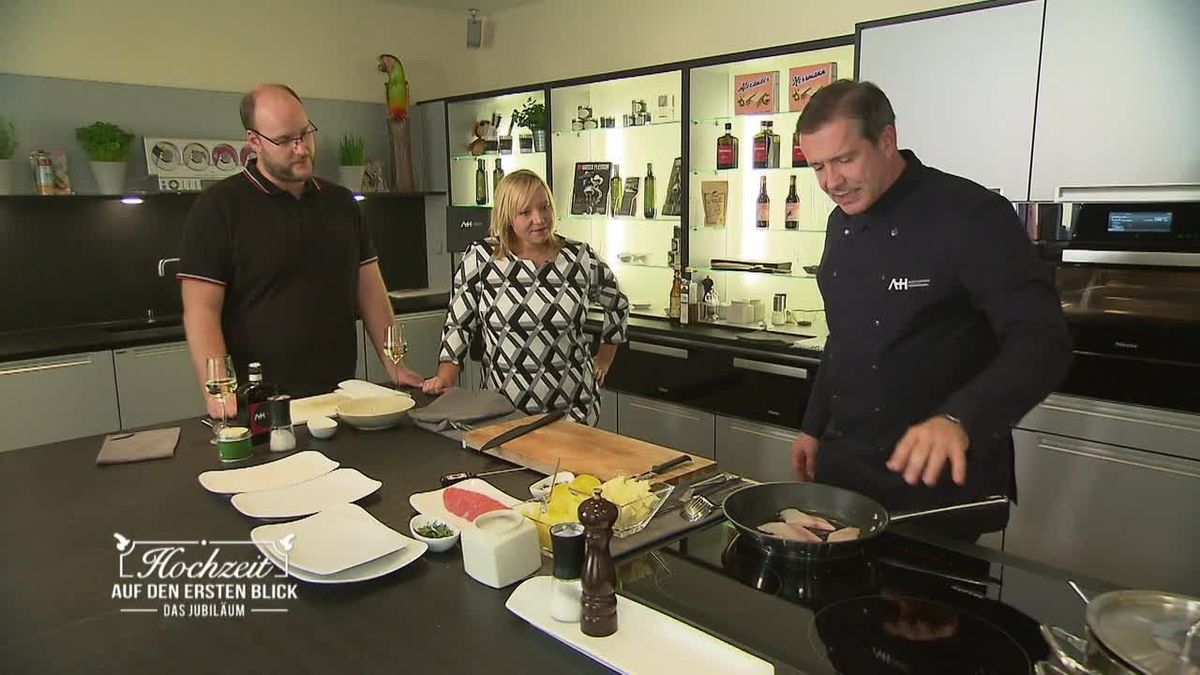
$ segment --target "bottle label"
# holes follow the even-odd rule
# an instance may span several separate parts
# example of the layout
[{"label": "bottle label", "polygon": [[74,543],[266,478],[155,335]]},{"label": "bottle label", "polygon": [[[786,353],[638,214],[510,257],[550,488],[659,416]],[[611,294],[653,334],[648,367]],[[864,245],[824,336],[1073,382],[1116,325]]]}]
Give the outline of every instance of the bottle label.
[{"label": "bottle label", "polygon": [[753,149],[753,161],[756,168],[766,168],[768,161],[769,148],[766,139],[755,139]]},{"label": "bottle label", "polygon": [[799,219],[799,214],[800,206],[799,202],[790,202],[785,204],[785,227],[788,229],[798,229]]},{"label": "bottle label", "polygon": [[260,434],[268,434],[271,430],[269,407],[265,401],[263,402],[256,402],[248,404],[248,410],[249,426],[252,436],[256,436]]},{"label": "bottle label", "polygon": [[792,154],[792,160],[793,166],[807,166],[808,164],[807,160],[800,145],[799,135],[796,135],[793,143]]},{"label": "bottle label", "polygon": [[767,227],[769,220],[770,207],[769,203],[759,203],[757,206],[757,219],[759,227]]},{"label": "bottle label", "polygon": [[732,144],[721,144],[717,146],[717,167],[720,169],[727,169],[736,167],[736,157],[734,152],[734,148]]}]

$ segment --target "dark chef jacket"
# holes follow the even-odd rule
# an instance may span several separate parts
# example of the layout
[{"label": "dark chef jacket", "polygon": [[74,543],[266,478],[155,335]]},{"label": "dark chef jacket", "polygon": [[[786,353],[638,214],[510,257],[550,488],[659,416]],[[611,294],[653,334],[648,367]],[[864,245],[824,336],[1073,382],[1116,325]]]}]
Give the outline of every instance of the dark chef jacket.
[{"label": "dark chef jacket", "polygon": [[[1060,383],[1070,359],[1070,342],[1057,294],[1009,202],[978,184],[922,165],[912,152],[903,150],[907,167],[885,194],[865,213],[850,217],[837,208],[831,213],[818,280],[826,308],[829,336],[801,428],[820,439],[815,480],[845,487],[875,498],[890,509],[911,509],[955,503],[995,494],[1015,496],[1011,427]],[[958,418],[969,435],[967,483],[962,488],[952,483],[948,463],[936,486],[909,486],[885,464],[907,428],[941,413]],[[965,521],[975,533],[1002,528],[1007,519],[1007,509],[991,509]]]},{"label": "dark chef jacket", "polygon": [[299,200],[271,182],[252,163],[241,173],[225,179],[201,193],[190,211],[184,229],[179,276],[225,286],[222,327],[227,348],[243,382],[250,362],[261,361],[265,380],[295,397],[329,392],[341,381],[354,377],[358,352],[356,327],[358,274],[361,266],[379,259],[351,191],[315,177],[307,181]]}]

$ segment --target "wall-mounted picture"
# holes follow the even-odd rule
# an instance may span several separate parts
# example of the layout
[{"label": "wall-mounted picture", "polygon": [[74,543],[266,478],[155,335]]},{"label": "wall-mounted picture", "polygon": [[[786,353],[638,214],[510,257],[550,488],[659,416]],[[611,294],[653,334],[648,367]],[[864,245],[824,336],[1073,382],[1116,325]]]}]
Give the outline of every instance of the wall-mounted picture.
[{"label": "wall-mounted picture", "polygon": [[612,173],[612,162],[576,162],[570,213],[574,215],[605,215],[608,205],[609,186]]},{"label": "wall-mounted picture", "polygon": [[735,76],[733,97],[734,115],[771,114],[778,112],[779,73],[775,71],[766,71],[739,75]]}]

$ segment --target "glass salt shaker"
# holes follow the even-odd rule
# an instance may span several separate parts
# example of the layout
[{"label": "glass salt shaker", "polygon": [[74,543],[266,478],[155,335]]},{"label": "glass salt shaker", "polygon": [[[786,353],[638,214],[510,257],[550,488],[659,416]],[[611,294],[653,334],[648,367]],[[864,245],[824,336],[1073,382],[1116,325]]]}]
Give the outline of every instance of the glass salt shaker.
[{"label": "glass salt shaker", "polygon": [[551,527],[550,532],[553,556],[553,575],[551,583],[550,614],[556,620],[562,622],[577,623],[581,620],[582,610],[582,587],[581,580],[584,552],[584,526],[578,523],[560,523]]},{"label": "glass salt shaker", "polygon": [[272,452],[283,452],[295,449],[296,442],[290,414],[290,396],[284,395],[269,396],[268,402],[270,407],[271,429],[269,447]]}]

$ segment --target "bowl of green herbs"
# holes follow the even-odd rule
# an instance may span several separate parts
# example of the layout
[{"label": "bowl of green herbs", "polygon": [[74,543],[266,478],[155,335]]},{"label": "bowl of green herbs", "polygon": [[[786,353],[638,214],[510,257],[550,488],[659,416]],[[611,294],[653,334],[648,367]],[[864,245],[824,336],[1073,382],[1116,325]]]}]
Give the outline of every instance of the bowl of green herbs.
[{"label": "bowl of green herbs", "polygon": [[458,542],[460,535],[458,528],[434,516],[420,514],[413,517],[410,521],[410,530],[415,538],[427,544],[431,552],[442,552],[450,549]]}]

